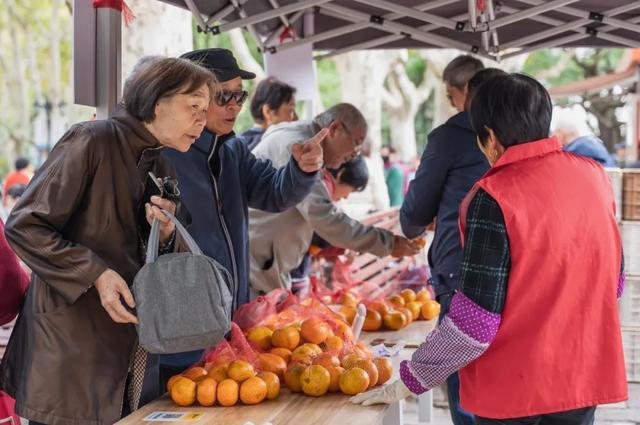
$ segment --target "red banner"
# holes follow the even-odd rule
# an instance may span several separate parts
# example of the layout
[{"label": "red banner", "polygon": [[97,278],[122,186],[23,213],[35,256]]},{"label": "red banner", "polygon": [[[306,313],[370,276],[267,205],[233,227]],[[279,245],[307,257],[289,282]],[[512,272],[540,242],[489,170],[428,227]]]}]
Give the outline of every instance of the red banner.
[{"label": "red banner", "polygon": [[124,0],[93,0],[93,4],[94,8],[110,8],[121,12],[125,21],[125,25],[129,25],[135,18],[135,17],[132,11],[125,2]]}]

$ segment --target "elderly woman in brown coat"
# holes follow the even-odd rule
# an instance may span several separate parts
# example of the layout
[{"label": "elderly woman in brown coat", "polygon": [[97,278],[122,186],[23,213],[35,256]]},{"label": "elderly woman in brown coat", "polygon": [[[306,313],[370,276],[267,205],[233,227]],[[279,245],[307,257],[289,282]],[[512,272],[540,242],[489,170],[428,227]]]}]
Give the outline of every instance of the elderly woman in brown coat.
[{"label": "elderly woman in brown coat", "polygon": [[124,414],[158,394],[153,358],[137,346],[135,303],[129,287],[143,262],[145,236],[150,222],[157,217],[161,222],[161,250],[177,249],[173,225],[159,208],[175,212],[175,204],[168,200],[148,195],[153,183],[148,176],[150,171],[160,178],[174,174],[159,154],[165,146],[186,152],[204,128],[214,77],[210,72],[186,60],[170,58],[152,60],[128,80],[123,93],[124,102],[111,119],[75,124],[57,144],[14,209],[7,223],[6,236],[13,249],[33,271],[32,281],[0,370],[0,388],[16,398],[16,412],[32,422],[50,424],[113,424]]}]

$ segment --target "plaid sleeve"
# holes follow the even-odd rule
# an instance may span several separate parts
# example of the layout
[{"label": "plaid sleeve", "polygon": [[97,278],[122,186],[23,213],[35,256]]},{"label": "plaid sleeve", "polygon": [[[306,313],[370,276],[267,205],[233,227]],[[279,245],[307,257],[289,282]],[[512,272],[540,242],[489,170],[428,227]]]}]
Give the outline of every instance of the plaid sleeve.
[{"label": "plaid sleeve", "polygon": [[624,270],[624,250],[621,255],[621,265],[619,278],[617,286],[617,298],[619,299],[622,297],[624,290],[626,276]]},{"label": "plaid sleeve", "polygon": [[509,246],[504,218],[497,202],[483,190],[479,190],[472,200],[467,215],[465,241],[461,274],[461,290],[453,296],[449,311],[436,329],[428,335],[427,339],[413,354],[411,360],[402,362],[400,370],[401,378],[407,387],[417,395],[442,383],[450,374],[472,362],[484,353],[495,337],[501,322],[501,315],[506,295],[506,288],[510,265]]},{"label": "plaid sleeve", "polygon": [[470,203],[467,218],[464,244],[463,259],[461,266],[460,287],[463,294],[472,301],[488,311],[494,313],[501,313],[505,302],[510,263],[509,242],[503,215],[498,203],[485,191],[480,189]]}]

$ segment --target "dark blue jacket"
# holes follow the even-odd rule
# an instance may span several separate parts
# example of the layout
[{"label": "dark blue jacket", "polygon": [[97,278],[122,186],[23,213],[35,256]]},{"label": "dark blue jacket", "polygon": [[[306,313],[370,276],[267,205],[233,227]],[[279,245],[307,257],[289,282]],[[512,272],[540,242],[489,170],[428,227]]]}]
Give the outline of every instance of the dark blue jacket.
[{"label": "dark blue jacket", "polygon": [[601,140],[594,136],[583,136],[576,139],[564,146],[563,150],[572,153],[590,158],[600,163],[605,167],[616,167],[617,165],[615,161],[608,152]]},{"label": "dark blue jacket", "polygon": [[400,211],[400,220],[403,232],[410,239],[422,234],[427,226],[437,217],[435,236],[429,251],[429,263],[438,295],[456,289],[462,257],[462,250],[458,225],[458,211],[461,201],[472,187],[489,168],[489,164],[477,145],[476,135],[471,126],[468,112],[461,112],[449,119],[446,123],[432,131],[428,137],[428,142],[415,177],[411,182]]},{"label": "dark blue jacket", "polygon": [[[246,145],[232,134],[219,137],[206,130],[187,153],[183,153],[167,148],[163,152],[171,161],[176,169],[182,201],[190,212],[192,221],[188,228],[205,255],[212,257],[229,270],[235,281],[234,309],[249,301],[248,207],[272,212],[280,212],[294,206],[306,197],[315,181],[315,173],[310,174],[302,171],[293,159],[283,168],[275,170],[270,161],[257,159],[248,149]],[[199,359],[201,352],[162,356],[162,363],[186,368]]]},{"label": "dark blue jacket", "polygon": [[240,139],[245,143],[251,152],[258,144],[261,140],[266,130],[258,127],[254,127],[244,132],[237,136]]}]

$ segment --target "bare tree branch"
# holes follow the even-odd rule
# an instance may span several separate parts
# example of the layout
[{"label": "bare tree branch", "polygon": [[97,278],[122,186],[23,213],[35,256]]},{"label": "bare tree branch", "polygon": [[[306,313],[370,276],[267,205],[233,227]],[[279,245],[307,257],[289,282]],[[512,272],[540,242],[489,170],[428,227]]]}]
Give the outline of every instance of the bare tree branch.
[{"label": "bare tree branch", "polygon": [[242,29],[238,28],[229,32],[231,42],[233,47],[234,53],[239,59],[243,67],[249,71],[255,73],[258,79],[264,79],[265,73],[260,64],[254,59],[251,53],[243,34]]},{"label": "bare tree branch", "polygon": [[392,95],[386,87],[382,86],[381,89],[381,97],[382,103],[385,109],[391,110],[395,109],[399,107],[399,100]]}]

